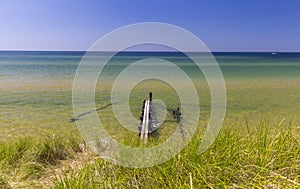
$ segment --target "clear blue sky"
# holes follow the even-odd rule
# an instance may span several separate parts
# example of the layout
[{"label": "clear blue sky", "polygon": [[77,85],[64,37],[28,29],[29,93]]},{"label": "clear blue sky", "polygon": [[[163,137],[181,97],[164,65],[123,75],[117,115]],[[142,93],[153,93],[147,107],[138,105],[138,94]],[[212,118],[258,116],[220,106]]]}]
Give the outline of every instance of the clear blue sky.
[{"label": "clear blue sky", "polygon": [[185,28],[196,35],[213,51],[295,51],[300,52],[300,0],[294,0],[185,0],[118,0],[80,0],[0,0],[0,50],[86,50],[100,37],[106,33],[125,25],[140,22],[150,21],[170,23]]}]

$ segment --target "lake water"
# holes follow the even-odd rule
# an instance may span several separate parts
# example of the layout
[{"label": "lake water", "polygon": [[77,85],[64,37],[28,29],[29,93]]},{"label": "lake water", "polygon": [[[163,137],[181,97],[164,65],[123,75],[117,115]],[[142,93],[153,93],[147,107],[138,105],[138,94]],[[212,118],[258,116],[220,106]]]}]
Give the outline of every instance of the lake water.
[{"label": "lake water", "polygon": [[[20,133],[22,134],[38,132],[59,132],[68,128],[75,131],[74,123],[70,123],[70,118],[72,118],[72,84],[78,65],[86,52],[59,52],[47,51],[43,52],[29,51],[0,51],[0,126],[2,129],[2,135],[10,137]],[[233,120],[254,120],[267,118],[275,122],[279,122],[284,119],[298,121],[300,102],[300,53],[279,53],[275,54],[267,53],[214,53],[213,55],[219,64],[225,79],[228,99],[227,110],[227,124],[233,123]],[[155,58],[167,60],[177,65],[188,74],[191,78],[196,80],[202,77],[200,72],[193,62],[181,53],[171,52],[125,52],[117,55],[110,61],[101,74],[101,77],[107,80],[113,80],[126,66],[136,61],[148,58]]]}]

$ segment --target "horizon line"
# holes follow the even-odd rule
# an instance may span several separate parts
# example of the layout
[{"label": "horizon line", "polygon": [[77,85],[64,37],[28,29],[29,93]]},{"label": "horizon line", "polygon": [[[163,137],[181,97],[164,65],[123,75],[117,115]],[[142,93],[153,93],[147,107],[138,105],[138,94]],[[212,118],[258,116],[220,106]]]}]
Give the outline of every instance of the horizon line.
[{"label": "horizon line", "polygon": [[[206,53],[245,53],[300,53],[300,51],[210,51],[206,52],[203,53]],[[0,49],[0,52],[88,52],[88,50],[18,50],[4,50]],[[185,52],[175,51],[156,51],[144,50],[146,51],[141,50],[137,50],[135,51],[121,51],[119,52],[125,53],[183,53]],[[119,51],[89,51],[92,52],[102,52],[106,53],[113,52],[117,52]],[[200,52],[194,51],[188,51],[184,53],[198,53]]]}]

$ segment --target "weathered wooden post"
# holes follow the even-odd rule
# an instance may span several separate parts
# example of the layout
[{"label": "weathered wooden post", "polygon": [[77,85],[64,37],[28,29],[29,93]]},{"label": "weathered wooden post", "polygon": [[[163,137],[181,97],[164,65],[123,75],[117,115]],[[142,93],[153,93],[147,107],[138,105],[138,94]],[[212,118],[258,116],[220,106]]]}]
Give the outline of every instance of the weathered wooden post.
[{"label": "weathered wooden post", "polygon": [[143,103],[142,114],[140,118],[139,131],[139,137],[144,140],[148,140],[147,139],[149,135],[153,130],[152,125],[152,92],[149,93],[149,98],[143,101]]},{"label": "weathered wooden post", "polygon": [[176,110],[173,110],[173,115],[175,119],[176,117],[176,121],[179,123],[181,120],[181,114],[180,109],[178,106]]},{"label": "weathered wooden post", "polygon": [[138,128],[138,132],[140,138],[141,134],[141,133],[143,121],[143,116],[140,116],[140,120]]}]

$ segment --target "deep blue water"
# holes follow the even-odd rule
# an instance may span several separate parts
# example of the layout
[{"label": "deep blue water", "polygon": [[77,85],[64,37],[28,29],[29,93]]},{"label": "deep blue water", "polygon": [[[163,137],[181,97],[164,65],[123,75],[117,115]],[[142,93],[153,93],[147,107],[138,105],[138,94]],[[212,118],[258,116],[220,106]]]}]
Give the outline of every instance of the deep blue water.
[{"label": "deep blue water", "polygon": [[[78,65],[85,53],[86,52],[81,51],[0,51],[0,79],[10,79],[21,78],[25,79],[54,78],[73,78]],[[265,78],[269,77],[274,78],[278,77],[289,78],[300,78],[300,53],[279,53],[275,54],[267,53],[256,53],[226,52],[217,52],[212,54],[218,62],[225,77],[230,78],[261,77]],[[110,62],[104,71],[109,75],[116,75],[129,64],[145,58],[161,58],[173,62],[179,66],[190,75],[196,74],[199,72],[191,60],[183,54],[178,52],[123,52],[116,55]],[[102,53],[101,56],[105,56],[108,54]]]}]

